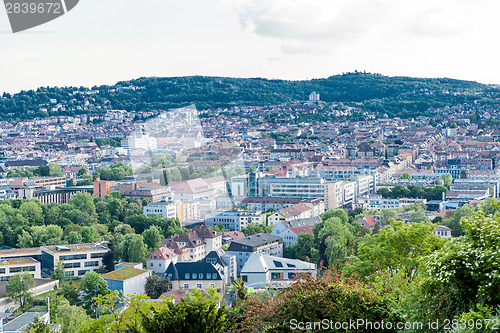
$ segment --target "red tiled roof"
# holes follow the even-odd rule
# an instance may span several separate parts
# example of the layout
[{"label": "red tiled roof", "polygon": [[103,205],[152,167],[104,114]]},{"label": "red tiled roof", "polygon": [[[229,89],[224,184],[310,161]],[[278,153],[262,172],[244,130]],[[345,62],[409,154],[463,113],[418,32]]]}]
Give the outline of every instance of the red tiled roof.
[{"label": "red tiled roof", "polygon": [[310,233],[308,234],[314,235],[313,230],[313,228],[316,226],[314,225],[309,225],[305,226],[291,227],[288,229],[297,235],[305,233]]}]

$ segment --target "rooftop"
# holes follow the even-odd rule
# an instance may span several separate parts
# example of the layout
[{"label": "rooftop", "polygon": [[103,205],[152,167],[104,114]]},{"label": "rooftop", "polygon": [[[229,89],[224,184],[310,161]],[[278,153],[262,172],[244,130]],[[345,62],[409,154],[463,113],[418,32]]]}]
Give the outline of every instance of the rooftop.
[{"label": "rooftop", "polygon": [[44,249],[48,250],[52,252],[64,253],[79,252],[89,252],[99,250],[108,250],[108,248],[99,244],[95,243],[89,243],[85,244],[79,244],[65,245],[43,246],[42,249]]},{"label": "rooftop", "polygon": [[17,265],[30,264],[37,263],[39,262],[31,258],[20,258],[18,259],[14,259],[4,260],[0,261],[0,266],[5,265]]},{"label": "rooftop", "polygon": [[146,269],[138,269],[125,267],[105,274],[100,276],[104,279],[117,280],[124,281],[144,273],[145,273],[150,271]]}]

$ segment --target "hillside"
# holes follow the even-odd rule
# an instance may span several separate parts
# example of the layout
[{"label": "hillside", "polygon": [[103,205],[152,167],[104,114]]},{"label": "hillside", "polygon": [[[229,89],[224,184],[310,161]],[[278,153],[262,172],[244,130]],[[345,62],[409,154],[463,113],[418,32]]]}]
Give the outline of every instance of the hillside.
[{"label": "hillside", "polygon": [[109,109],[123,109],[129,111],[163,110],[193,104],[200,110],[223,107],[280,104],[307,99],[309,94],[314,91],[320,93],[322,101],[329,102],[355,103],[365,109],[380,114],[386,114],[390,117],[411,117],[420,115],[428,110],[472,102],[497,107],[500,102],[496,100],[500,95],[500,89],[474,82],[449,79],[435,79],[400,77],[391,77],[375,74],[355,72],[318,79],[303,81],[271,80],[259,78],[236,78],[196,76],[188,77],[170,77],[166,78],[152,77],[119,82],[112,86],[96,86],[92,88],[56,87],[43,87],[33,91],[23,91],[12,96],[5,94],[0,99],[0,118],[20,120],[43,116],[102,112]]}]

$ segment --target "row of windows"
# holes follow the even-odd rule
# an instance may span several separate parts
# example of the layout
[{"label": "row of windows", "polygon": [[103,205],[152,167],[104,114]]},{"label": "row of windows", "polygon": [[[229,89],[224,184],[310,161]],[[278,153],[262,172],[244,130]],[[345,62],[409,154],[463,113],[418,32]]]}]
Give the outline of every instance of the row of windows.
[{"label": "row of windows", "polygon": [[9,268],[9,272],[11,273],[15,273],[23,271],[36,271],[36,267],[34,266],[26,266],[22,267],[17,267]]},{"label": "row of windows", "polygon": [[[195,279],[203,280],[205,275],[207,280],[213,279],[217,279],[218,275],[217,273],[205,273],[207,274],[201,273],[185,273],[185,278],[186,280],[190,279],[197,280]],[[171,274],[169,274],[169,278],[171,278]]]},{"label": "row of windows", "polygon": [[76,255],[63,255],[59,256],[59,260],[63,260],[65,261],[72,260],[76,260],[87,259],[87,255],[85,254],[78,254]]},{"label": "row of windows", "polygon": [[91,261],[89,262],[85,262],[85,267],[95,267],[99,265],[99,262],[97,261]]},{"label": "row of windows", "polygon": [[[183,288],[186,289],[190,289],[189,284],[184,284]],[[202,289],[202,284],[196,284],[196,288],[201,289]],[[213,284],[209,285],[213,288],[215,288],[215,285]],[[218,292],[221,290],[217,289],[217,293]]]},{"label": "row of windows", "polygon": [[82,265],[78,262],[74,262],[76,263],[66,263],[64,264],[64,268],[80,268],[81,266]]},{"label": "row of windows", "polygon": [[[12,276],[0,276],[0,282],[7,282],[11,277]],[[34,277],[33,278],[35,277],[34,274],[30,274]]]}]

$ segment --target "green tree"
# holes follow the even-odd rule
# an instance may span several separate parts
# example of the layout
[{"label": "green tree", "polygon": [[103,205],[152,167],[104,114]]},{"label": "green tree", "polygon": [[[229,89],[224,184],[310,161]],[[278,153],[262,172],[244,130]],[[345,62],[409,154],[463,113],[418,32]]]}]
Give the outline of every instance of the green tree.
[{"label": "green tree", "polygon": [[54,331],[50,325],[44,320],[40,319],[40,318],[37,313],[34,318],[33,322],[28,326],[27,332],[30,333],[51,333]]},{"label": "green tree", "polygon": [[23,273],[18,273],[11,277],[10,278],[6,286],[6,290],[9,296],[14,300],[19,303],[20,307],[23,311],[32,302],[33,296],[31,290],[36,284],[34,279],[32,275],[26,272]]},{"label": "green tree", "polygon": [[411,175],[407,172],[405,172],[398,178],[404,180],[408,180],[412,179]]},{"label": "green tree", "polygon": [[126,262],[135,262],[144,263],[146,259],[147,251],[147,247],[144,243],[142,235],[130,234],[126,234],[121,244],[121,250],[120,252],[122,260]]},{"label": "green tree", "polygon": [[453,181],[452,175],[448,173],[446,173],[442,175],[441,178],[445,187],[449,187],[449,186]]},{"label": "green tree", "polygon": [[81,326],[89,319],[85,311],[82,307],[71,305],[69,303],[66,299],[61,300],[56,313],[58,323],[61,325],[62,333],[74,333],[78,332]]},{"label": "green tree", "polygon": [[81,193],[81,192],[76,194],[71,198],[70,203],[72,205],[79,210],[89,216],[92,216],[96,214],[96,209],[94,204],[93,197],[88,193]]},{"label": "green tree", "polygon": [[50,171],[50,175],[54,177],[63,177],[64,175],[64,173],[62,171],[60,166],[56,163],[50,163],[49,166]]},{"label": "green tree", "polygon": [[44,219],[43,218],[43,211],[38,201],[32,200],[34,201],[24,201],[21,205],[19,209],[21,215],[27,219],[29,223],[29,225],[39,225],[43,224]]},{"label": "green tree", "polygon": [[142,235],[144,240],[144,242],[150,251],[154,251],[160,247],[161,245],[161,235],[159,229],[159,228],[154,225],[153,225],[148,228],[148,229],[144,231]]},{"label": "green tree", "polygon": [[51,278],[55,280],[59,280],[59,282],[60,286],[61,286],[65,279],[65,272],[64,265],[64,261],[59,261],[57,265],[51,274]]},{"label": "green tree", "polygon": [[244,236],[248,236],[260,233],[266,233],[270,234],[272,231],[274,226],[266,226],[262,224],[254,224],[252,223],[241,229],[241,231],[246,235]]},{"label": "green tree", "polygon": [[463,168],[460,172],[459,178],[460,177],[462,179],[466,179],[467,177],[467,171],[464,169]]},{"label": "green tree", "polygon": [[421,266],[421,258],[443,247],[445,241],[439,237],[433,234],[435,226],[429,223],[416,223],[409,225],[401,221],[391,220],[390,227],[383,228],[379,233],[372,235],[365,235],[358,247],[358,253],[357,257],[352,257],[350,263],[344,267],[347,274],[355,274],[361,277],[374,278],[375,272],[387,272],[391,275],[399,271],[408,279],[412,279],[420,272]]},{"label": "green tree", "polygon": [[75,231],[71,231],[67,237],[66,236],[65,241],[69,244],[77,244],[82,243],[82,237],[80,233]]},{"label": "green tree", "polygon": [[169,279],[166,279],[157,275],[153,275],[146,278],[145,291],[147,296],[153,299],[158,299],[161,295],[169,290],[169,283],[170,283]]},{"label": "green tree", "polygon": [[98,239],[99,235],[94,226],[83,226],[80,231],[82,242],[87,243],[93,242]]},{"label": "green tree", "polygon": [[64,283],[61,286],[60,292],[59,290],[58,294],[63,296],[66,300],[68,300],[71,305],[79,305],[80,303],[80,295],[78,289],[74,286],[72,281],[68,281],[70,282]]},{"label": "green tree", "polygon": [[[162,306],[161,302],[157,304],[149,301],[149,297],[142,294],[133,294],[124,296],[120,296],[117,290],[105,295],[101,295],[96,298],[96,306],[98,313],[98,319],[89,319],[84,322],[80,328],[79,332],[84,333],[124,332],[128,329],[132,332],[146,332],[142,325],[142,314],[151,313]],[[127,303],[126,307],[119,311],[116,311],[116,305],[120,303]]]},{"label": "green tree", "polygon": [[87,171],[87,169],[83,167],[79,169],[77,175],[77,177],[81,177],[88,174]]},{"label": "green tree", "polygon": [[[500,307],[500,280],[499,276],[500,268],[500,246],[498,241],[500,237],[500,216],[485,216],[481,210],[461,220],[466,235],[458,238],[452,242],[448,242],[445,247],[436,252],[429,255],[426,265],[428,282],[426,291],[426,299],[431,302],[430,307],[444,315],[457,315],[475,308],[477,304],[494,308]],[[444,304],[443,299],[448,300]],[[495,205],[500,206],[496,201]]]},{"label": "green tree", "polygon": [[213,288],[209,288],[206,293],[196,289],[182,299],[179,303],[167,302],[162,303],[160,307],[154,311],[149,313],[141,312],[142,316],[142,325],[146,332],[171,333],[224,333],[229,331],[235,326],[235,321],[231,317],[227,308],[223,305],[217,305],[220,301],[220,297]]},{"label": "green tree", "polygon": [[97,297],[99,295],[106,295],[109,291],[106,281],[96,272],[86,272],[83,277],[81,281],[79,286],[79,290],[83,293],[83,301],[84,305],[88,307],[91,303],[93,297]]}]

